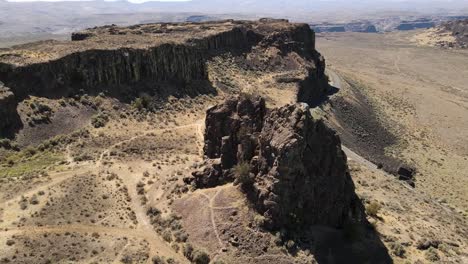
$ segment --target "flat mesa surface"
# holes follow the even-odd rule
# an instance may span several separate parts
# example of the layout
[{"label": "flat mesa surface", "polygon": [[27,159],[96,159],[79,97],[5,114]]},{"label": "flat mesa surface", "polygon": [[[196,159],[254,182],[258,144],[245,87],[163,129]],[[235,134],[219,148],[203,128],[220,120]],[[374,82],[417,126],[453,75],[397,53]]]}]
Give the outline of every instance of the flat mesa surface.
[{"label": "flat mesa surface", "polygon": [[169,43],[182,44],[187,44],[194,40],[201,39],[228,31],[238,27],[254,29],[260,31],[269,31],[285,29],[296,25],[282,21],[255,22],[245,21],[225,21],[201,23],[179,23],[147,24],[137,25],[126,27],[119,27],[114,25],[91,28],[76,33],[86,35],[86,39],[78,41],[69,41],[47,40],[14,46],[8,49],[0,50],[0,63],[12,64],[17,66],[21,66],[53,60],[75,53],[90,50],[114,50],[122,48],[141,49],[146,49]]}]

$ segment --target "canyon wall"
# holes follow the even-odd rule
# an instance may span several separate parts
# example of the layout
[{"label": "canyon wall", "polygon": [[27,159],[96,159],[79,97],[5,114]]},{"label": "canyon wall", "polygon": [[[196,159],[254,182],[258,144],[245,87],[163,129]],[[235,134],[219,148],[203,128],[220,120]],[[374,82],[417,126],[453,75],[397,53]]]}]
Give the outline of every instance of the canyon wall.
[{"label": "canyon wall", "polygon": [[[127,85],[131,85],[133,89],[138,89],[138,84],[145,83],[173,82],[183,89],[184,85],[192,81],[207,81],[206,61],[209,57],[208,53],[213,50],[228,49],[242,49],[253,45],[257,35],[250,31],[235,28],[203,39],[198,39],[185,44],[179,44],[169,43],[146,49],[120,48],[115,50],[95,49],[74,53],[58,59],[46,62],[17,67],[5,64],[0,65],[0,79],[12,88],[17,98],[23,98],[30,94],[49,97],[58,97],[71,95],[81,89],[89,93],[94,93],[106,90],[116,94],[124,92]],[[205,90],[192,90],[192,95],[209,92]]]},{"label": "canyon wall", "polygon": [[[84,93],[95,94],[102,92],[128,102],[142,93],[161,97],[205,94],[215,92],[208,78],[208,61],[218,55],[228,53],[244,59],[246,65],[253,66],[254,71],[281,71],[288,72],[300,70],[305,77],[298,80],[298,101],[310,102],[326,93],[328,84],[324,74],[325,64],[323,57],[315,50],[315,34],[307,24],[292,24],[284,20],[267,19],[258,22],[240,21],[227,21],[206,23],[158,24],[139,25],[123,28],[112,26],[99,27],[72,34],[73,41],[63,42],[39,42],[7,50],[0,54],[0,79],[14,94],[16,100],[20,101],[31,95],[53,98],[60,98]],[[274,49],[276,56],[265,60],[263,55]]]}]

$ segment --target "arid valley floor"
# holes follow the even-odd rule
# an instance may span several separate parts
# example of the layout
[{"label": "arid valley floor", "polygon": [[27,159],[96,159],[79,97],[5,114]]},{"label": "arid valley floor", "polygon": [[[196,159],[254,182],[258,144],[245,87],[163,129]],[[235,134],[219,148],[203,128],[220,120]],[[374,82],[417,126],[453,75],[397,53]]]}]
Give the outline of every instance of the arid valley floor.
[{"label": "arid valley floor", "polygon": [[[338,132],[348,159],[349,170],[358,196],[366,208],[369,225],[366,230],[336,229],[321,226],[309,229],[312,246],[302,247],[300,242],[283,234],[283,230],[267,231],[262,228],[262,219],[236,184],[229,183],[211,188],[195,188],[184,180],[203,165],[206,110],[235,94],[259,95],[265,98],[267,107],[272,108],[297,103],[298,85],[307,75],[304,59],[294,52],[285,54],[280,48],[258,45],[243,54],[231,53],[211,54],[206,62],[209,91],[198,94],[167,96],[153,103],[158,106],[150,110],[145,95],[129,101],[107,93],[80,92],[71,96],[28,95],[16,106],[23,125],[12,140],[2,141],[0,149],[0,263],[209,263],[234,263],[468,263],[468,51],[421,46],[413,39],[417,31],[377,34],[353,33],[319,34],[316,38],[316,47],[325,59],[328,78],[337,91],[310,108],[313,118],[323,120]],[[39,44],[12,50],[0,49],[0,58],[26,64],[31,60],[48,60],[48,51]],[[414,187],[379,168],[386,165],[389,172],[397,165],[402,162],[416,169]],[[214,28],[206,35],[233,27],[231,21],[221,25],[207,25]],[[169,26],[173,35],[187,26]],[[245,57],[256,63],[257,67],[245,67]],[[290,30],[290,26],[278,22],[280,30]],[[70,52],[62,42],[53,44]],[[206,29],[194,26],[204,34]]]}]

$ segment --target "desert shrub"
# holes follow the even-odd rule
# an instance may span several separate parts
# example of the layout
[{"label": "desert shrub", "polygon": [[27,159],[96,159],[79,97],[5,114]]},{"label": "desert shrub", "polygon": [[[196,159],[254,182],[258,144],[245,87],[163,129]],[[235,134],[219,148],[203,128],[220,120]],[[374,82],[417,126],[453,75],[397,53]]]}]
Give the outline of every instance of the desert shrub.
[{"label": "desert shrub", "polygon": [[150,216],[156,216],[161,214],[161,211],[159,209],[152,207],[150,207],[147,211],[147,215]]},{"label": "desert shrub", "polygon": [[425,256],[425,258],[430,261],[432,262],[436,262],[440,260],[439,254],[438,254],[436,249],[432,247],[431,247],[426,251]]},{"label": "desert shrub", "polygon": [[374,201],[368,205],[366,206],[366,210],[367,214],[373,217],[377,217],[377,215],[379,212],[381,208],[381,206],[378,202]]},{"label": "desert shrub", "polygon": [[127,263],[131,263],[133,262],[131,256],[125,255],[127,256],[122,257],[121,262],[127,264]]},{"label": "desert shrub", "polygon": [[33,116],[31,116],[31,120],[29,122],[30,125],[33,126],[36,124],[45,123],[50,122],[50,116],[51,118],[53,112],[51,108],[47,105],[35,100],[31,102],[30,102],[29,106],[33,111]]},{"label": "desert shrub", "polygon": [[193,253],[194,249],[192,245],[188,243],[186,243],[185,245],[184,243],[183,250],[183,254],[187,259],[191,261],[193,258]]},{"label": "desert shrub", "polygon": [[106,114],[101,112],[96,115],[95,115],[91,118],[91,122],[93,126],[93,127],[98,128],[104,127],[108,122],[109,120],[109,116]]},{"label": "desert shrub", "polygon": [[157,256],[156,256],[152,258],[152,263],[155,264],[166,264],[166,260],[165,262],[164,258]]},{"label": "desert shrub", "polygon": [[25,151],[25,154],[30,157],[35,155],[37,153],[37,149],[32,147],[28,147]]},{"label": "desert shrub", "polygon": [[168,258],[166,262],[168,263],[166,264],[177,264],[178,262],[172,258]]},{"label": "desert shrub", "polygon": [[178,242],[186,242],[188,238],[188,234],[181,230],[179,230],[174,233],[175,241]]},{"label": "desert shrub", "polygon": [[406,251],[404,247],[399,243],[395,242],[396,243],[392,243],[390,246],[394,255],[403,258],[405,255]]},{"label": "desert shrub", "polygon": [[38,101],[34,101],[30,103],[30,107],[33,109],[35,113],[42,113],[51,112],[52,110],[49,106],[42,103]]},{"label": "desert shrub", "polygon": [[265,223],[266,220],[264,216],[260,215],[259,216],[258,214],[254,216],[254,224],[259,227],[262,227]]},{"label": "desert shrub", "polygon": [[209,255],[205,252],[200,250],[195,250],[193,253],[193,257],[192,262],[198,264],[208,264],[210,263],[210,259]]},{"label": "desert shrub", "polygon": [[171,242],[172,240],[172,235],[170,231],[169,230],[165,230],[162,235],[163,239],[167,242]]},{"label": "desert shrub", "polygon": [[286,248],[289,250],[291,250],[295,248],[295,242],[292,240],[288,240],[285,244]]},{"label": "desert shrub", "polygon": [[39,201],[36,195],[34,195],[30,198],[29,202],[30,204],[35,205],[39,204]]},{"label": "desert shrub", "polygon": [[19,145],[13,142],[9,139],[5,138],[6,139],[0,139],[0,148],[3,148],[7,150],[13,150],[18,151],[19,149]]},{"label": "desert shrub", "polygon": [[180,249],[180,247],[177,243],[173,243],[171,246],[174,250],[174,251],[178,253]]},{"label": "desert shrub", "polygon": [[10,149],[11,147],[11,140],[7,139],[0,139],[0,147],[7,149]]},{"label": "desert shrub", "polygon": [[142,95],[142,96],[135,99],[132,103],[132,107],[140,111],[144,109],[150,109],[151,101],[152,100],[150,96],[146,95]]},{"label": "desert shrub", "polygon": [[235,178],[237,183],[244,185],[247,185],[253,183],[253,179],[250,176],[250,167],[249,163],[245,162],[242,162],[238,164],[233,168]]},{"label": "desert shrub", "polygon": [[84,161],[93,160],[93,157],[90,155],[86,153],[83,153],[78,155],[74,157],[73,156],[73,161],[75,162],[79,162]]}]

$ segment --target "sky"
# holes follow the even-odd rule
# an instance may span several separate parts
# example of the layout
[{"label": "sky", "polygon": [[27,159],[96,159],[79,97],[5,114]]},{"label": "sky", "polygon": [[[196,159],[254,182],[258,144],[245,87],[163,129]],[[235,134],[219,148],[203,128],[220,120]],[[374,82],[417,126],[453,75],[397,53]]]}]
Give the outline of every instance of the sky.
[{"label": "sky", "polygon": [[[448,3],[456,1],[467,1],[468,3],[468,0],[375,0],[372,2],[420,2],[418,3],[433,2]],[[34,2],[36,1],[53,2],[78,1],[94,1],[92,0],[6,0],[9,2]],[[126,1],[134,3],[151,2],[183,2],[192,1],[190,0],[128,0]],[[322,2],[344,2],[351,3],[357,0],[310,0],[311,3],[319,1]],[[261,1],[268,2],[268,0],[267,0],[252,0],[252,2],[257,2],[255,1],[263,2]],[[108,2],[116,1],[120,1],[118,0],[103,0],[106,1],[110,1]]]}]

